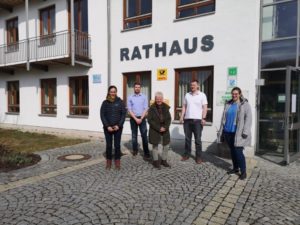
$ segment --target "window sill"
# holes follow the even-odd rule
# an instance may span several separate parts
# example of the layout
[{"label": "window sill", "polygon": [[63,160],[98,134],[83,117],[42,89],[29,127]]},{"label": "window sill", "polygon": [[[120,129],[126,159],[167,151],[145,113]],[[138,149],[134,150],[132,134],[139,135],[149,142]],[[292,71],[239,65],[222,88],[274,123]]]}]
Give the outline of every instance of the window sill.
[{"label": "window sill", "polygon": [[177,18],[172,21],[174,22],[179,22],[185,20],[192,19],[205,16],[211,15],[215,14],[215,10],[214,12],[205,13],[192,16],[185,17],[181,18]]},{"label": "window sill", "polygon": [[57,115],[55,114],[40,114],[37,116],[44,117],[57,117]]},{"label": "window sill", "polygon": [[140,26],[132,28],[129,28],[121,30],[122,33],[125,32],[136,30],[142,29],[145,28],[149,28],[153,25],[151,24],[148,25]]},{"label": "window sill", "polygon": [[67,118],[72,118],[83,119],[87,119],[90,117],[88,115],[84,116],[86,115],[67,115]]},{"label": "window sill", "polygon": [[19,115],[21,113],[17,112],[7,112],[4,114],[9,115]]},{"label": "window sill", "polygon": [[[172,124],[179,124],[177,125],[181,124],[184,125],[178,121],[180,120],[174,120],[173,119]],[[211,122],[205,122],[207,123],[203,126],[211,126],[214,124]]]}]

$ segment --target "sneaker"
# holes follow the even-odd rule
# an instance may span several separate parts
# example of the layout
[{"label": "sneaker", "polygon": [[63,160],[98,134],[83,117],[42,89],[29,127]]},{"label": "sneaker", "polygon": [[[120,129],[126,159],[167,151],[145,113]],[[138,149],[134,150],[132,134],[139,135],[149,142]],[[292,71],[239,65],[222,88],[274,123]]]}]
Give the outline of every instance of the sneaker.
[{"label": "sneaker", "polygon": [[151,161],[151,156],[149,155],[144,155],[143,159],[146,161]]},{"label": "sneaker", "polygon": [[115,160],[115,168],[116,170],[120,170],[120,165],[121,167],[120,163],[120,160]]},{"label": "sneaker", "polygon": [[247,177],[247,175],[245,171],[244,173],[242,173],[239,177],[240,180],[245,180]]},{"label": "sneaker", "polygon": [[106,163],[106,170],[110,170],[111,169],[112,161],[113,160],[107,160]]},{"label": "sneaker", "polygon": [[234,174],[238,174],[239,172],[239,170],[237,169],[232,169],[228,171],[227,172],[228,175]]},{"label": "sneaker", "polygon": [[186,161],[190,158],[187,156],[183,156],[181,160],[182,161]]}]

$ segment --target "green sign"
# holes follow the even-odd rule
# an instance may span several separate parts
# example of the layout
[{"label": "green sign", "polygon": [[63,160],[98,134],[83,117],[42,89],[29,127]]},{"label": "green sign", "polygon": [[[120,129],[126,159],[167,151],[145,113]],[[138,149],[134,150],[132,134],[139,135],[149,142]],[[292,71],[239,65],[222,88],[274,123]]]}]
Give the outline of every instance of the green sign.
[{"label": "green sign", "polygon": [[229,67],[228,70],[228,75],[231,76],[237,76],[237,67]]}]

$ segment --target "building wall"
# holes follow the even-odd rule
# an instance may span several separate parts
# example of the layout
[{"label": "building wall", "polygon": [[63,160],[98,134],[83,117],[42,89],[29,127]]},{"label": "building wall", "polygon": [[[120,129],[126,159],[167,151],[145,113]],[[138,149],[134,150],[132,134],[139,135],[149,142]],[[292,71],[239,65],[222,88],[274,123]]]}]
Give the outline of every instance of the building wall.
[{"label": "building wall", "polygon": [[[253,119],[253,126],[252,128],[253,134],[255,129],[255,80],[258,76],[259,17],[259,0],[250,0],[236,1],[232,0],[222,1],[216,1],[216,10],[214,14],[178,21],[175,20],[176,1],[167,1],[153,0],[153,8],[152,13],[153,19],[152,26],[147,28],[128,31],[122,31],[122,0],[112,1],[113,16],[112,14],[112,75],[114,83],[120,88],[119,92],[122,93],[122,73],[126,72],[130,72],[150,70],[152,74],[152,100],[156,91],[163,91],[166,98],[170,100],[171,112],[174,112],[174,103],[175,93],[174,89],[175,77],[174,69],[180,68],[210,66],[214,66],[214,89],[213,124],[204,127],[203,137],[203,141],[212,142],[216,140],[216,129],[219,128],[223,106],[217,106],[217,91],[226,91],[227,83],[227,68],[234,66],[238,67],[238,85],[241,89],[249,92],[249,101],[252,107]],[[201,51],[199,47],[195,53],[189,55],[183,52],[183,54],[163,57],[154,57],[154,51],[150,52],[150,56],[147,60],[141,50],[142,60],[137,59],[128,61],[120,61],[120,49],[126,47],[132,52],[135,45],[140,47],[145,44],[152,44],[166,42],[169,50],[173,40],[178,40],[183,47],[184,38],[189,38],[198,37],[199,41],[203,36],[208,34],[214,36],[214,48],[208,52]],[[174,138],[184,138],[182,125],[173,123],[171,127],[171,133]],[[156,70],[159,68],[168,68],[168,81],[157,81],[156,76]],[[129,123],[127,121],[124,132],[129,134],[130,130]]]},{"label": "building wall", "polygon": [[[112,84],[117,85],[121,98],[123,91],[123,79],[122,74],[128,72],[151,71],[152,83],[152,100],[156,91],[163,91],[165,98],[169,99],[171,108],[172,116],[174,116],[174,95],[175,69],[193,67],[214,66],[214,72],[213,123],[204,127],[203,141],[214,142],[216,138],[216,131],[220,123],[223,107],[216,104],[218,91],[225,91],[227,86],[227,68],[234,66],[238,67],[238,86],[249,93],[249,101],[252,107],[253,119],[253,135],[255,130],[255,98],[256,94],[255,85],[255,80],[258,76],[259,20],[259,0],[247,0],[237,1],[233,0],[221,1],[216,1],[216,10],[214,14],[176,21],[176,0],[153,0],[152,23],[150,27],[128,31],[123,31],[123,0],[113,0],[111,4],[111,48],[112,59],[111,66]],[[50,66],[50,72],[44,72],[35,70],[27,71],[19,71],[13,76],[1,74],[0,83],[0,123],[11,123],[16,124],[96,131],[102,130],[99,114],[99,110],[101,103],[105,98],[107,87],[107,10],[106,1],[89,0],[89,33],[92,39],[92,51],[93,67],[89,69],[84,67],[58,66]],[[142,58],[128,61],[120,61],[120,48],[129,48],[131,53],[135,45],[140,47],[145,44],[151,44],[167,42],[167,53],[173,41],[178,40],[182,48],[185,37],[190,39],[198,37],[198,50],[192,54],[187,54],[183,51],[182,55],[177,55],[162,57],[154,57],[154,50],[150,51],[150,57],[146,59],[142,50]],[[68,76],[89,75],[90,113],[88,119],[81,119],[67,118],[69,111]],[[57,77],[57,117],[53,118],[37,116],[40,112],[40,78]],[[34,3],[30,7],[30,37],[38,35],[38,9],[56,3],[56,31],[67,30],[67,2],[56,0]],[[6,82],[11,80],[20,80],[20,115],[6,115],[7,103]],[[25,11],[23,7],[19,7],[11,14],[0,15],[0,37],[4,37],[5,20],[19,15],[19,25],[20,40],[25,38]],[[212,35],[214,39],[214,48],[208,52],[200,51],[201,38],[206,35]],[[172,138],[184,138],[182,125],[174,122],[171,127]],[[159,68],[168,68],[168,81],[157,81],[155,71]],[[102,83],[93,85],[92,74],[101,74]],[[130,134],[129,122],[125,121],[124,134]],[[255,144],[254,134],[252,144]],[[0,44],[4,42],[1,38]]]}]

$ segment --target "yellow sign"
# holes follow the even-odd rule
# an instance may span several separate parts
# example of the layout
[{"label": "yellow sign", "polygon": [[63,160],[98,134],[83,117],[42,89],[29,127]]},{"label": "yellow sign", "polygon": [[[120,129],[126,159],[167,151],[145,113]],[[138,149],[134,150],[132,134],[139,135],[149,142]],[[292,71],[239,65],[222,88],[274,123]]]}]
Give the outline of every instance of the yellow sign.
[{"label": "yellow sign", "polygon": [[157,80],[160,80],[158,81],[163,80],[167,80],[167,68],[159,68],[161,69],[157,69]]}]

